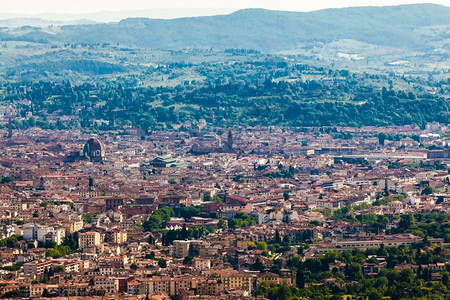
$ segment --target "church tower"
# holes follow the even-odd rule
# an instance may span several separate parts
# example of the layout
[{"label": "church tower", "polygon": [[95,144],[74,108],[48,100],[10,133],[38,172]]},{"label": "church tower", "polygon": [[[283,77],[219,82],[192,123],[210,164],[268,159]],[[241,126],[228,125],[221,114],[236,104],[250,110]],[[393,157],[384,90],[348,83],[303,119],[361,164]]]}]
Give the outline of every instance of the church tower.
[{"label": "church tower", "polygon": [[8,136],[6,137],[11,138],[12,138],[12,123],[11,118],[9,118],[8,125]]},{"label": "church tower", "polygon": [[229,130],[228,135],[226,147],[227,152],[233,152],[233,139],[231,130]]}]

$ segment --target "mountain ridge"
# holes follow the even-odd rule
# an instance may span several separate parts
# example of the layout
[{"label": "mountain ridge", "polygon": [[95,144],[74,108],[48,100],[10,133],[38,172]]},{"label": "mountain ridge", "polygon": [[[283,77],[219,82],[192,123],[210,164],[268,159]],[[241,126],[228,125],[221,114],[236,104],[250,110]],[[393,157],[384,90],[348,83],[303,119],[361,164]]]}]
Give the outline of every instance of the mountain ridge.
[{"label": "mountain ridge", "polygon": [[[379,7],[357,7],[321,10],[310,12],[292,12],[261,9],[246,9],[223,15],[169,19],[129,18],[113,23],[53,26],[54,33],[46,35],[45,42],[84,43],[106,43],[127,45],[145,48],[178,50],[188,48],[214,48],[218,49],[237,48],[253,49],[267,52],[291,49],[307,44],[317,42],[329,43],[338,40],[351,39],[370,44],[382,46],[392,46],[411,49],[432,49],[436,44],[449,39],[447,28],[442,29],[442,38],[436,42],[427,37],[419,34],[417,30],[425,27],[450,25],[450,7],[433,4],[412,4],[406,5]],[[0,39],[7,40],[16,38],[26,40],[32,38],[24,34],[15,34],[13,29],[0,31]]]}]

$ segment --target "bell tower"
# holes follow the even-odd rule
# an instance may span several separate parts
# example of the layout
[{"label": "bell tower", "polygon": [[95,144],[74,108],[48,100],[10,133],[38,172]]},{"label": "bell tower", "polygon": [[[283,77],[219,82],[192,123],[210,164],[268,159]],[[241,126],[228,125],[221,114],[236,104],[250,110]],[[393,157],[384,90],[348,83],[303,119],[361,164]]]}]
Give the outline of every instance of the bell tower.
[{"label": "bell tower", "polygon": [[231,130],[229,130],[228,135],[226,147],[227,152],[233,152],[233,138]]},{"label": "bell tower", "polygon": [[13,134],[12,131],[12,121],[10,116],[8,123],[8,134],[7,136],[8,138],[12,138]]}]

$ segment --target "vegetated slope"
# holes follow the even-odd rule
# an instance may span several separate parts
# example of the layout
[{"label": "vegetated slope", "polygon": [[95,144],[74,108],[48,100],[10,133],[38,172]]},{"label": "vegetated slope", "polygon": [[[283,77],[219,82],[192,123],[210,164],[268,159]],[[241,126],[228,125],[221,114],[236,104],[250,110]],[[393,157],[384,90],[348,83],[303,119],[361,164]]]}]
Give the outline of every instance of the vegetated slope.
[{"label": "vegetated slope", "polygon": [[[118,23],[61,26],[53,29],[55,34],[48,37],[48,41],[97,43],[116,43],[156,49],[213,48],[219,49],[234,48],[242,48],[269,51],[292,48],[312,42],[329,42],[342,39],[351,39],[376,45],[415,49],[422,49],[430,47],[430,40],[419,34],[418,29],[429,26],[450,25],[450,7],[430,4],[381,7],[362,7],[338,9],[330,9],[305,13],[251,9],[241,10],[231,14],[206,17],[182,18],[169,20],[138,18],[122,20]],[[12,38],[10,33],[4,32],[3,38]],[[16,35],[15,38],[30,38],[24,35]],[[441,38],[445,40],[446,33]],[[435,37],[434,42],[440,42]]]},{"label": "vegetated slope", "polygon": [[[390,90],[384,87],[379,91],[373,90],[364,78],[358,79],[345,71],[333,72],[336,79],[341,77],[339,85],[316,81],[300,82],[273,81],[268,80],[254,84],[242,80],[233,82],[203,84],[199,86],[153,87],[134,86],[127,84],[110,82],[102,83],[95,82],[72,86],[69,82],[37,82],[26,85],[26,89],[17,83],[12,83],[4,87],[4,102],[26,98],[32,101],[31,111],[37,119],[37,125],[46,128],[53,128],[46,118],[46,114],[79,115],[69,124],[59,124],[59,129],[83,127],[90,128],[97,126],[92,120],[108,120],[101,128],[108,130],[128,124],[148,130],[165,126],[204,119],[212,125],[227,127],[236,125],[245,126],[339,126],[379,126],[416,124],[423,127],[429,122],[449,123],[449,99],[427,93],[420,93]],[[25,128],[30,125],[28,121],[20,122],[16,120],[15,128]],[[440,85],[447,84],[441,81]]]}]

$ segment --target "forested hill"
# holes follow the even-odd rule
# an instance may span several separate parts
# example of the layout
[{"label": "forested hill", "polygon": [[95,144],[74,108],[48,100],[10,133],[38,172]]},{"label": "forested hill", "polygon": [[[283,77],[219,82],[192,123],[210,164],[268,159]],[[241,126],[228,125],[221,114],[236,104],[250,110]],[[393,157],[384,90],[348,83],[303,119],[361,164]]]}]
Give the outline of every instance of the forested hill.
[{"label": "forested hill", "polygon": [[450,36],[450,7],[428,4],[384,7],[364,7],[321,10],[307,13],[275,11],[256,9],[241,10],[231,14],[208,17],[182,18],[169,20],[138,18],[123,20],[117,23],[86,25],[55,26],[43,29],[35,28],[11,30],[0,30],[0,38],[4,40],[25,40],[36,39],[50,43],[55,42],[110,43],[158,49],[213,48],[217,49],[242,48],[269,51],[291,49],[318,42],[327,43],[344,39],[349,39],[374,45],[423,50],[438,47],[448,47],[446,41]]}]

